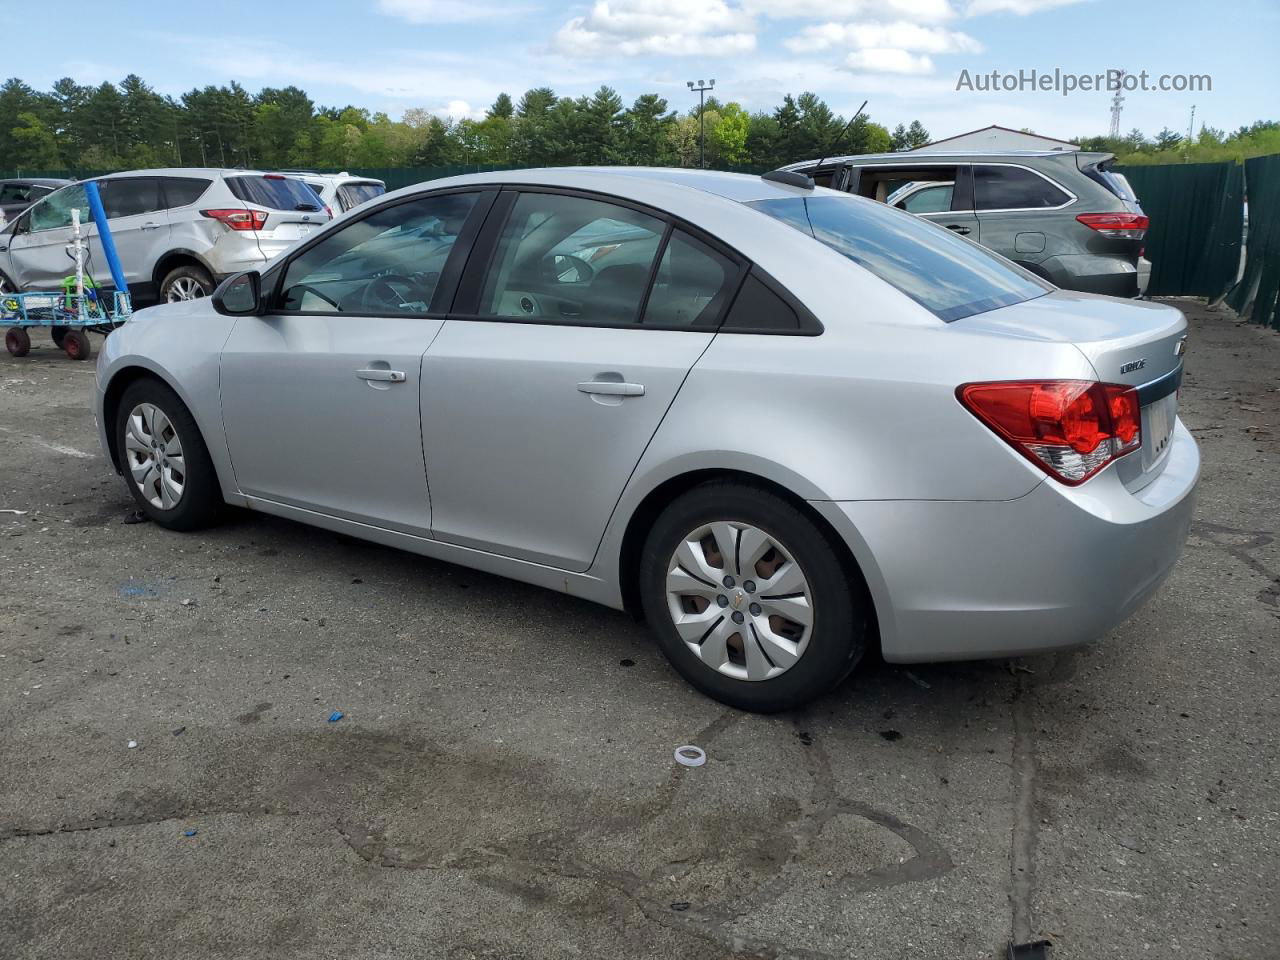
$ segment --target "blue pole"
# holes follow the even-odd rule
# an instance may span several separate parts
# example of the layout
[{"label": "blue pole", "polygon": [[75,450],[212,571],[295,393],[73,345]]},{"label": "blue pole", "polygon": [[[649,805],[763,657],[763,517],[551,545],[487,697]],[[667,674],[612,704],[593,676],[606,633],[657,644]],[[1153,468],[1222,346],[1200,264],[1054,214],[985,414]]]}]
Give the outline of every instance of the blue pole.
[{"label": "blue pole", "polygon": [[88,180],[84,185],[92,217],[97,227],[115,289],[128,294],[128,287],[109,226],[96,181]]}]

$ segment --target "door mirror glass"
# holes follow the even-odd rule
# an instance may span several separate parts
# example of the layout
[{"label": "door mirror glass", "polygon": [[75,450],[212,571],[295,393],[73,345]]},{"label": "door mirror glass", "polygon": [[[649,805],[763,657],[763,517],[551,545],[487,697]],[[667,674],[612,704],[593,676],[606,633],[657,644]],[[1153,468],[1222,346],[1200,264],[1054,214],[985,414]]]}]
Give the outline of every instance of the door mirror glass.
[{"label": "door mirror glass", "polygon": [[257,315],[261,313],[261,277],[258,271],[248,271],[232,276],[219,285],[212,297],[212,305],[217,312],[224,315],[235,316]]}]

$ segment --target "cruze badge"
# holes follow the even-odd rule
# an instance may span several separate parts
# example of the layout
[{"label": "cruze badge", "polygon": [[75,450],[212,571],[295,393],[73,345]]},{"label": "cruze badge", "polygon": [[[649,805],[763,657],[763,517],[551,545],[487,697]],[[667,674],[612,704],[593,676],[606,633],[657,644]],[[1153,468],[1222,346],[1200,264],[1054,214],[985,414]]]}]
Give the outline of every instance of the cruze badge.
[{"label": "cruze badge", "polygon": [[1120,369],[1120,374],[1126,374],[1130,372],[1144,368],[1146,362],[1144,357],[1140,359],[1128,362],[1122,365]]}]

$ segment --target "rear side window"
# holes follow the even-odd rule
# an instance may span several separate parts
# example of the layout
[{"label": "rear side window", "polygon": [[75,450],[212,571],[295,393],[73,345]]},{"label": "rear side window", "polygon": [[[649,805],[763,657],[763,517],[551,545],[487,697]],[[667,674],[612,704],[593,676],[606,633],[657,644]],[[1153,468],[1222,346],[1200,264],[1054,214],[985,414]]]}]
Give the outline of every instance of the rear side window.
[{"label": "rear side window", "polygon": [[99,181],[99,189],[105,213],[109,220],[155,212],[162,208],[160,196],[160,181],[156,178],[119,178]]},{"label": "rear side window", "polygon": [[1038,297],[1055,288],[975,243],[971,243],[934,224],[885,205],[845,196],[817,196],[758,201],[749,205],[809,234],[907,295],[946,322]]},{"label": "rear side window", "polygon": [[1042,209],[1062,206],[1071,200],[1070,195],[1043,177],[1029,170],[1021,167],[976,165],[973,170],[976,210]]},{"label": "rear side window", "polygon": [[796,333],[801,331],[801,321],[795,309],[754,274],[748,275],[733,304],[722,328],[722,332],[777,333]]},{"label": "rear side window", "polygon": [[211,184],[211,180],[200,178],[180,178],[174,177],[164,179],[164,188],[167,207],[172,208],[185,206],[196,202],[199,198]]},{"label": "rear side window", "polygon": [[730,260],[684,232],[678,230],[673,232],[660,262],[642,321],[645,325],[671,327],[700,327],[713,326],[717,323],[737,274],[737,268]]},{"label": "rear side window", "polygon": [[301,181],[282,177],[245,175],[227,177],[226,182],[233,195],[241,201],[276,210],[319,211],[322,207],[314,190]]}]

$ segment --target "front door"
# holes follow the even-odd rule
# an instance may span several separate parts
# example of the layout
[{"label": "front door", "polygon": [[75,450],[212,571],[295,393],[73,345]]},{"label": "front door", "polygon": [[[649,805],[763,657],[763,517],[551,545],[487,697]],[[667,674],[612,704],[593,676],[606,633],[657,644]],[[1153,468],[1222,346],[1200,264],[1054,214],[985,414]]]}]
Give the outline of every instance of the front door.
[{"label": "front door", "polygon": [[[60,189],[32,206],[18,219],[9,244],[9,253],[13,274],[11,278],[21,290],[52,290],[58,288],[64,278],[74,273],[74,262],[67,252],[73,238],[72,209],[80,210],[81,235],[87,237],[92,230],[86,194],[82,184],[74,184]],[[99,272],[108,277],[105,262],[91,263],[87,267],[96,277]]]},{"label": "front door", "polygon": [[240,318],[226,344],[221,357],[221,391],[225,429],[237,484],[244,494],[336,517],[419,535],[430,532],[430,511],[422,449],[419,408],[421,359],[444,323],[434,312],[436,296],[444,296],[461,250],[454,245],[476,205],[478,193],[455,193],[415,199],[379,209],[327,234],[280,266],[283,273],[268,316]]},{"label": "front door", "polygon": [[433,512],[433,535],[440,540],[575,571],[587,570],[622,490],[691,368],[710,343],[737,272],[736,263],[676,229],[667,242],[663,219],[586,197],[523,192],[504,223],[490,228],[497,248],[483,277],[472,273],[476,300],[458,304],[471,316],[450,319],[427,353],[422,376],[423,432]]}]

